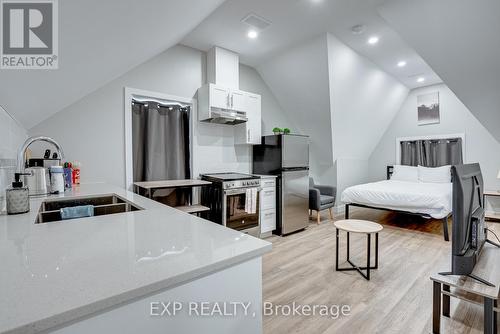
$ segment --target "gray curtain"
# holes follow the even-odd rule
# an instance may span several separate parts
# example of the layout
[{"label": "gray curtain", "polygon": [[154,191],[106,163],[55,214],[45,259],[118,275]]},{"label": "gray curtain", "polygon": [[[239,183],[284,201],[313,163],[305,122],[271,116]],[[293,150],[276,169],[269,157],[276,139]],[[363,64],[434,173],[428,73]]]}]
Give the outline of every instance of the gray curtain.
[{"label": "gray curtain", "polygon": [[176,179],[187,179],[191,177],[190,164],[189,119],[190,107],[176,104],[162,105],[152,101],[142,102],[134,101],[132,108],[132,121],[134,181],[150,181]]},{"label": "gray curtain", "polygon": [[462,148],[462,138],[450,138],[452,139],[429,140],[405,141],[401,142],[401,164],[404,165],[415,166],[419,165],[429,167],[437,167],[447,165],[455,165],[463,163]]}]

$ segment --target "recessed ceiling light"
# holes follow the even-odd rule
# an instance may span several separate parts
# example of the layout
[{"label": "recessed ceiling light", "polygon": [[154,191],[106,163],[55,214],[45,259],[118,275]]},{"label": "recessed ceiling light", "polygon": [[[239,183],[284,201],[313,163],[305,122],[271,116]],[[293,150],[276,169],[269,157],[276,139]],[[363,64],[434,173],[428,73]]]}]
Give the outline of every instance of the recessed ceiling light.
[{"label": "recessed ceiling light", "polygon": [[373,36],[368,39],[368,44],[373,45],[377,44],[379,41],[379,37],[375,36]]},{"label": "recessed ceiling light", "polygon": [[256,39],[258,36],[258,32],[255,30],[249,30],[247,34],[248,38],[252,39]]},{"label": "recessed ceiling light", "polygon": [[423,77],[419,77],[417,80],[418,83],[421,83],[425,81],[425,78]]},{"label": "recessed ceiling light", "polygon": [[405,67],[407,64],[407,62],[405,61],[399,61],[397,64],[398,67]]}]

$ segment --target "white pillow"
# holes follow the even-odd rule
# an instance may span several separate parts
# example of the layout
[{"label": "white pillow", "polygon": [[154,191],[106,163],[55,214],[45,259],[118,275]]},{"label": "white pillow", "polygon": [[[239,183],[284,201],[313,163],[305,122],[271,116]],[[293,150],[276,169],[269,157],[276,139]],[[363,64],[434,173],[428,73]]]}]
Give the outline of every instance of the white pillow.
[{"label": "white pillow", "polygon": [[398,165],[394,165],[393,169],[393,173],[391,177],[391,180],[403,181],[412,182],[417,182],[419,181],[418,172],[418,167],[412,166]]},{"label": "white pillow", "polygon": [[418,166],[419,181],[427,183],[451,183],[451,164],[446,166],[438,167],[433,168]]}]

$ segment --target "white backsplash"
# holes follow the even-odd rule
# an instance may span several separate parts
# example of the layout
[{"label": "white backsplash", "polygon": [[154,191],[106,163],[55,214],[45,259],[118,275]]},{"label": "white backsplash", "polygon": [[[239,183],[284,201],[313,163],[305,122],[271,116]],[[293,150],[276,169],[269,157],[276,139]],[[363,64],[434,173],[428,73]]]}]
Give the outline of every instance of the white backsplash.
[{"label": "white backsplash", "polygon": [[17,151],[27,138],[26,130],[13,119],[0,107],[0,214],[5,213],[5,191],[13,181],[16,163]]},{"label": "white backsplash", "polygon": [[6,159],[0,159],[0,214],[5,214],[6,210],[5,190],[10,186],[12,182],[14,177],[16,160],[10,159],[12,160]]}]

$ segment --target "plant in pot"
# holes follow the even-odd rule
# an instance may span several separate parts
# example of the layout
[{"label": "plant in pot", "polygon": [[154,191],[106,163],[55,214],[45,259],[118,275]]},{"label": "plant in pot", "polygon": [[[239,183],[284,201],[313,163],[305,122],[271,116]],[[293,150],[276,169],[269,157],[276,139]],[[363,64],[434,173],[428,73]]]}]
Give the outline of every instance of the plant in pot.
[{"label": "plant in pot", "polygon": [[278,135],[282,133],[284,131],[280,128],[276,127],[274,128],[272,129],[274,130],[272,130],[275,135]]},{"label": "plant in pot", "polygon": [[290,134],[290,132],[291,132],[289,128],[285,128],[284,127],[283,132],[285,135]]}]

